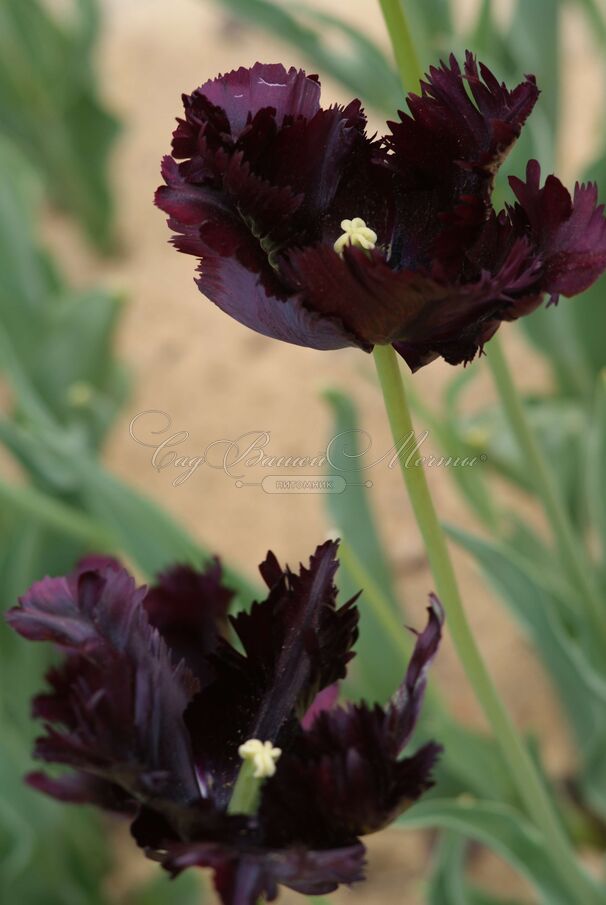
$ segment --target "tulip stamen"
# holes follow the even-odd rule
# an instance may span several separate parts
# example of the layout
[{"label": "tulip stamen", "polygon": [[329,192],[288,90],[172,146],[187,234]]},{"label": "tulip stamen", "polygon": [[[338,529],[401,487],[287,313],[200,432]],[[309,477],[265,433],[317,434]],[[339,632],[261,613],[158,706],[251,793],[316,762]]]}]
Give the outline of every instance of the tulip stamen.
[{"label": "tulip stamen", "polygon": [[228,807],[228,813],[235,813],[251,815],[256,813],[262,786],[265,780],[276,773],[276,763],[282,753],[281,749],[273,746],[272,742],[268,741],[263,742],[258,739],[250,739],[239,747],[238,752],[243,762],[238,775]]},{"label": "tulip stamen", "polygon": [[362,218],[356,217],[350,220],[345,218],[340,224],[344,232],[336,241],[333,246],[336,253],[342,256],[346,245],[358,247],[365,251],[370,251],[375,248],[378,238],[377,233],[368,226]]}]

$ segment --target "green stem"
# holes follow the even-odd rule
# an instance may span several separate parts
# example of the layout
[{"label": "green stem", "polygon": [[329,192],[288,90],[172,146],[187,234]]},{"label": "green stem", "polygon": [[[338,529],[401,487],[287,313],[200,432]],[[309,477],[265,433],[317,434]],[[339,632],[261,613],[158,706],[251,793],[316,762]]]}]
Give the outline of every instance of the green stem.
[{"label": "green stem", "polygon": [[[597,894],[576,859],[543,784],[487,669],[468,622],[444,534],[435,510],[422,464],[408,464],[400,457],[401,471],[424,543],[438,594],[445,608],[448,626],[460,661],[484,714],[488,721],[514,780],[521,800],[538,828],[542,831],[552,853],[555,867],[572,896],[571,901],[583,905],[597,901]],[[376,346],[373,352],[394,442],[397,448],[414,430],[396,354],[391,346]]]},{"label": "green stem", "polygon": [[254,775],[255,768],[253,763],[248,760],[244,760],[240,768],[228,806],[227,811],[230,814],[235,814],[254,815],[258,808],[261,789],[264,780],[257,779]]},{"label": "green stem", "polygon": [[595,629],[606,639],[606,608],[591,579],[591,569],[577,540],[552,471],[547,463],[528,420],[524,405],[511,374],[499,337],[495,336],[488,345],[487,358],[498,393],[510,426],[524,459],[525,466],[529,471],[534,486],[538,492],[548,521],[555,537],[562,563],[574,589],[578,589],[584,599]]},{"label": "green stem", "polygon": [[402,4],[403,0],[380,0],[380,5],[390,38],[400,77],[405,90],[416,90],[423,75],[421,66],[407,19],[403,11]]}]

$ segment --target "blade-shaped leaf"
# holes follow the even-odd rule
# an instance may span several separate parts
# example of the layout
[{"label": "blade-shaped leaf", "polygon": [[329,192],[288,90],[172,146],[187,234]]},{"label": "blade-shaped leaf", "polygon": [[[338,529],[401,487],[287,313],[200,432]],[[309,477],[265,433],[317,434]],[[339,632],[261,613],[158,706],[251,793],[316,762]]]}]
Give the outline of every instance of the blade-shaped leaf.
[{"label": "blade-shaped leaf", "polygon": [[[282,3],[278,0],[218,0],[223,7],[240,20],[268,31],[295,47],[308,58],[312,66],[323,75],[329,75],[339,81],[350,92],[372,106],[392,112],[402,103],[402,93],[398,77],[381,52],[368,37],[344,21],[331,15],[319,14],[303,5]],[[330,31],[336,32],[339,42],[330,42]]]},{"label": "blade-shaped leaf", "polygon": [[451,537],[474,557],[484,575],[530,636],[537,652],[541,658],[556,689],[563,709],[575,734],[583,762],[583,780],[586,791],[590,794],[592,805],[604,813],[604,792],[597,779],[591,778],[606,744],[606,682],[603,674],[589,658],[577,637],[568,630],[569,611],[567,602],[562,599],[544,569],[535,569],[512,548],[475,537],[459,528],[451,526],[447,529]]},{"label": "blade-shaped leaf", "polygon": [[[330,458],[327,468],[330,472],[342,475],[347,482],[345,490],[338,494],[326,494],[325,498],[331,522],[344,541],[341,573],[338,577],[340,588],[345,600],[363,588],[360,609],[360,636],[357,646],[358,655],[352,666],[352,675],[359,677],[365,693],[378,701],[387,700],[402,679],[404,660],[402,645],[384,643],[391,628],[398,628],[406,649],[408,641],[403,612],[399,607],[390,570],[376,526],[366,484],[372,474],[364,469],[368,456],[364,455],[369,439],[359,427],[356,409],[352,400],[342,392],[331,390],[324,393],[333,415],[331,438],[328,446]],[[381,619],[382,612],[392,619]],[[376,658],[380,650],[380,669]]]},{"label": "blade-shaped leaf", "polygon": [[419,828],[438,827],[456,831],[488,847],[507,861],[535,887],[545,905],[570,905],[570,899],[554,872],[552,860],[539,833],[514,809],[498,803],[436,799],[430,800],[426,799],[416,804],[398,820],[398,825],[407,828]]},{"label": "blade-shaped leaf", "polygon": [[600,542],[603,568],[606,569],[606,368],[601,374],[597,382],[594,416],[588,430],[586,479],[588,508]]},{"label": "blade-shaped leaf", "polygon": [[91,240],[101,249],[108,250],[113,242],[113,210],[107,175],[108,156],[117,133],[117,122],[100,103],[94,79],[90,53],[98,25],[96,10],[91,0],[75,0],[67,23],[51,12],[46,4],[36,0],[5,0],[0,7],[0,129],[34,165],[43,177],[48,195],[57,206],[67,210],[79,220]]},{"label": "blade-shaped leaf", "polygon": [[453,831],[446,831],[441,834],[435,858],[427,896],[427,905],[521,905],[509,899],[498,898],[472,886],[467,882],[464,875],[466,850],[469,844],[468,840]]}]

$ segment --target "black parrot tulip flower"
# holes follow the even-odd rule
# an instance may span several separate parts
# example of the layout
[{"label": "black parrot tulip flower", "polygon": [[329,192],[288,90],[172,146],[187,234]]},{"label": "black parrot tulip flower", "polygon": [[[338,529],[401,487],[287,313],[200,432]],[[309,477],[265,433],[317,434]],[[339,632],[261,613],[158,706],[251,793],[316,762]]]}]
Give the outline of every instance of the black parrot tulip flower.
[{"label": "black parrot tulip flower", "polygon": [[64,578],[47,578],[33,585],[7,617],[12,627],[27,639],[54,642],[66,656],[47,674],[49,689],[34,699],[33,714],[44,721],[47,733],[35,743],[35,757],[73,769],[57,779],[39,771],[27,777],[33,786],[63,801],[93,804],[130,817],[134,837],[147,854],[175,875],[191,865],[212,868],[218,893],[225,905],[255,905],[261,897],[273,902],[280,883],[304,894],[321,894],[363,878],[365,848],[358,837],[383,828],[431,786],[431,772],[441,747],[431,742],[403,758],[422,704],[429,666],[439,646],[443,614],[439,602],[432,596],[427,627],[419,634],[402,684],[386,707],[336,703],[339,680],[345,676],[357,635],[358,613],[354,599],[338,606],[334,581],[338,543],[330,541],[319,547],[298,574],[282,568],[271,552],[259,569],[269,590],[266,599],[234,617],[226,615],[232,596],[223,584],[218,561],[200,573],[189,567],[171,568],[151,589],[141,588],[117,561],[90,557]]},{"label": "black parrot tulip flower", "polygon": [[541,184],[539,163],[529,162],[525,180],[510,180],[517,201],[497,214],[490,203],[495,175],[535,105],[539,92],[531,75],[511,91],[468,52],[462,72],[455,58],[430,70],[419,95],[408,95],[408,106],[383,139],[369,138],[360,102],[322,109],[318,77],[275,64],[242,68],[208,82],[183,99],[185,112],[173,136],[172,155],[163,160],[164,185],[157,191],[156,204],[168,214],[176,248],[199,259],[197,285],[206,296],[239,322],[266,336],[324,351],[354,345],[370,352],[375,344],[392,344],[414,371],[439,356],[453,364],[470,361],[503,322],[530,313],[548,295],[552,301],[585,291],[606,268],[606,223],[593,185],[576,185],[573,198],[554,175]]}]

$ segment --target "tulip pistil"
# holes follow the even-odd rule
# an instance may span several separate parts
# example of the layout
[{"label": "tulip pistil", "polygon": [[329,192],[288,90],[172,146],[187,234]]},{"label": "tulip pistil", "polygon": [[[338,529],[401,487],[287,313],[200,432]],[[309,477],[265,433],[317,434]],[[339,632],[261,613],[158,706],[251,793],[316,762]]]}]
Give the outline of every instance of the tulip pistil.
[{"label": "tulip pistil", "polygon": [[274,747],[270,741],[263,742],[257,739],[250,739],[239,747],[238,752],[243,761],[242,765],[235,783],[231,799],[228,806],[228,813],[234,813],[251,815],[256,813],[262,786],[265,780],[274,775],[276,768],[276,763],[282,753],[280,748]]}]

